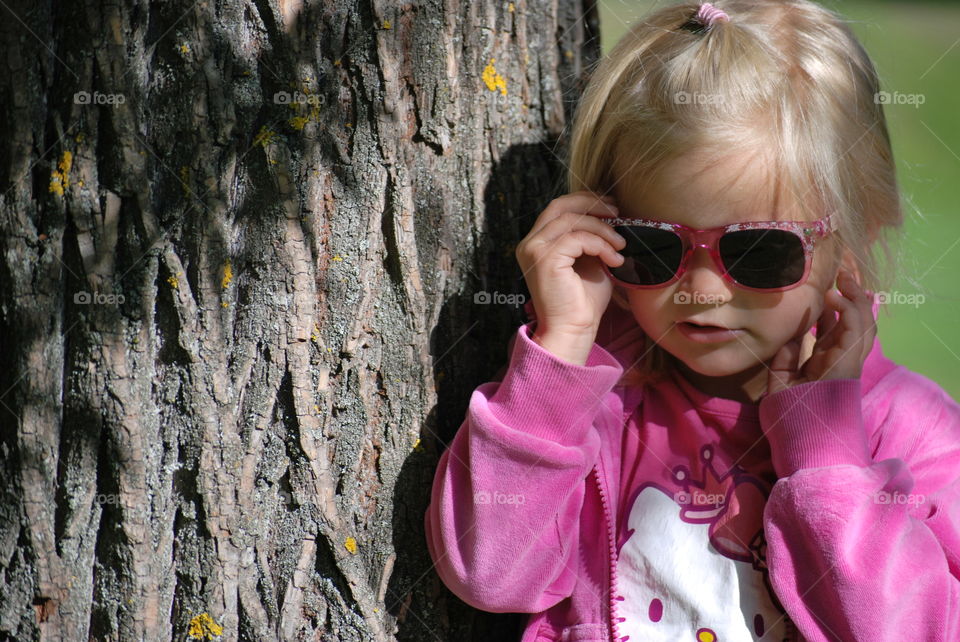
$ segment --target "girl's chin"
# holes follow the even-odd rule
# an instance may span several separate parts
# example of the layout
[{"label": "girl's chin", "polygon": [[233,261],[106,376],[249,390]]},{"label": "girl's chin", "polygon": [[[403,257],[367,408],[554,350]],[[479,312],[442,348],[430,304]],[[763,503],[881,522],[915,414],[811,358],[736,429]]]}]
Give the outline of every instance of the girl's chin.
[{"label": "girl's chin", "polygon": [[708,352],[697,354],[691,350],[675,351],[668,350],[677,362],[684,367],[702,376],[717,377],[725,377],[740,374],[744,374],[749,370],[754,370],[758,367],[762,368],[764,364],[758,364],[755,357],[742,344],[725,348],[716,348]]},{"label": "girl's chin", "polygon": [[750,367],[745,364],[741,368],[736,364],[732,364],[728,362],[721,364],[704,363],[695,361],[687,361],[683,363],[689,369],[703,376],[720,378],[737,375],[745,372]]}]

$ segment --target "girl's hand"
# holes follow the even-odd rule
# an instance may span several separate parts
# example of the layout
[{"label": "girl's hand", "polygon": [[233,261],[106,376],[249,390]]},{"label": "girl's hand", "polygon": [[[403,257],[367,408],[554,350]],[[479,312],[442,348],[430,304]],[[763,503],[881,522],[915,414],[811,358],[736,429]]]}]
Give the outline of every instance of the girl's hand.
[{"label": "girl's hand", "polygon": [[[857,378],[861,376],[863,364],[873,345],[876,334],[876,323],[872,314],[873,293],[862,290],[848,270],[841,269],[837,281],[842,295],[832,288],[826,292],[824,309],[817,323],[816,339],[809,358],[798,368],[801,352],[801,339],[793,339],[782,347],[772,359],[768,379],[767,391],[768,395],[793,386],[813,381],[834,379]],[[839,319],[834,319],[834,311],[839,311]]]},{"label": "girl's hand", "polygon": [[596,334],[602,316],[612,295],[613,285],[602,270],[600,259],[612,266],[620,266],[624,259],[616,250],[626,247],[626,241],[607,224],[596,217],[614,218],[619,215],[612,196],[601,197],[589,191],[578,191],[555,199],[541,212],[531,231],[516,247],[516,257],[530,291],[537,321],[536,333],[541,340],[549,335],[553,347],[564,343],[564,356],[572,361],[585,360]]}]

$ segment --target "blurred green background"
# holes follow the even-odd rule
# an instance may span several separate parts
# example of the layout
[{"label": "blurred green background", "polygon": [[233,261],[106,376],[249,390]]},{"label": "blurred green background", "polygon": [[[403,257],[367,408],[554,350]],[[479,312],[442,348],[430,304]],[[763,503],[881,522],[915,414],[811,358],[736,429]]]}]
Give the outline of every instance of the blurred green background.
[{"label": "blurred green background", "polygon": [[[883,91],[924,95],[923,105],[889,104],[884,107],[896,161],[904,211],[903,239],[897,242],[891,237],[891,247],[901,257],[893,291],[905,295],[924,295],[922,305],[894,304],[880,306],[878,332],[885,356],[935,381],[956,400],[960,400],[960,209],[960,30],[960,2],[823,2],[819,3],[843,15],[875,63]],[[651,9],[672,3],[646,0],[600,0],[601,47],[605,55],[633,23]]]}]

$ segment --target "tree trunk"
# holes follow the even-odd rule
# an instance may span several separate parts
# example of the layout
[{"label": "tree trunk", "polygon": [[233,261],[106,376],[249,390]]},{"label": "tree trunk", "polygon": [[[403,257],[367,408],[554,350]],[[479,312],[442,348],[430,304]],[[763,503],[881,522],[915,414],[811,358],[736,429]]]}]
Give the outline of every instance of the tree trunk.
[{"label": "tree trunk", "polygon": [[0,639],[83,640],[373,640],[508,640],[517,636],[524,616],[486,615],[463,604],[441,585],[427,553],[422,523],[437,458],[462,421],[471,391],[507,362],[506,341],[523,318],[517,305],[483,305],[479,292],[524,293],[512,248],[560,186],[565,130],[589,66],[599,57],[596,9],[587,0],[403,4],[296,0],[133,2],[17,0],[0,8],[0,45],[7,70],[0,79],[2,250],[0,265],[0,619]]}]

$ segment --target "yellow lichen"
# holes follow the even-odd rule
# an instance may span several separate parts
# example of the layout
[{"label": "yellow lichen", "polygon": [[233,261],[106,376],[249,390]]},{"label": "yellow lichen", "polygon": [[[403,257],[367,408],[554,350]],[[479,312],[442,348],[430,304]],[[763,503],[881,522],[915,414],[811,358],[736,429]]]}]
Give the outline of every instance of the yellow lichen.
[{"label": "yellow lichen", "polygon": [[391,29],[392,25],[390,21],[388,20],[384,20],[382,24],[383,28],[386,29]]},{"label": "yellow lichen", "polygon": [[253,141],[254,145],[260,145],[265,147],[273,141],[273,137],[277,134],[263,125]]},{"label": "yellow lichen", "polygon": [[306,124],[311,121],[319,122],[321,113],[322,97],[311,90],[310,83],[314,80],[311,76],[302,80],[296,96],[297,100],[290,100],[288,106],[298,114],[292,117],[288,120],[289,125],[298,131],[302,131]]},{"label": "yellow lichen", "polygon": [[343,258],[338,255],[334,255],[331,259],[333,261],[343,261]]},{"label": "yellow lichen", "polygon": [[192,618],[189,625],[188,634],[191,638],[199,640],[210,640],[223,634],[223,627],[216,623],[210,615],[206,613],[202,613]]},{"label": "yellow lichen", "polygon": [[357,546],[355,538],[351,537],[347,537],[345,541],[344,546],[351,554],[355,554],[357,550]]},{"label": "yellow lichen", "polygon": [[181,44],[179,47],[179,52],[184,55],[190,52],[190,49],[189,45],[185,44]]},{"label": "yellow lichen", "polygon": [[506,83],[504,79],[496,70],[494,66],[495,59],[491,59],[489,64],[485,68],[482,74],[482,78],[488,89],[492,91],[499,89],[502,95],[506,95],[507,93]]},{"label": "yellow lichen", "polygon": [[68,151],[64,151],[56,169],[52,173],[49,188],[49,192],[57,194],[59,196],[63,196],[65,190],[69,185],[69,180],[68,176],[72,166],[72,152]]},{"label": "yellow lichen", "polygon": [[510,2],[508,5],[508,12],[512,13],[515,11],[515,7],[513,2]]},{"label": "yellow lichen", "polygon": [[228,259],[225,264],[224,269],[224,275],[222,281],[222,288],[224,289],[228,287],[233,278],[232,266],[230,260]]},{"label": "yellow lichen", "polygon": [[178,276],[182,276],[182,272],[178,272],[177,276],[170,276],[167,280],[171,285],[174,289],[178,289],[179,285],[179,281]]},{"label": "yellow lichen", "polygon": [[307,122],[309,122],[310,118],[301,116],[295,116],[288,121],[291,126],[298,131],[303,129]]}]

